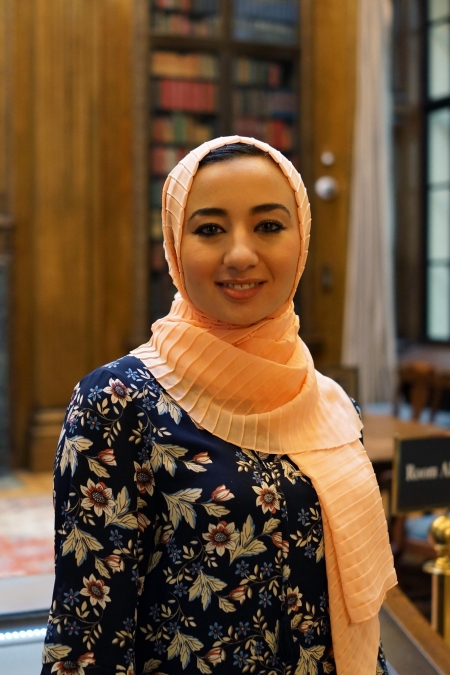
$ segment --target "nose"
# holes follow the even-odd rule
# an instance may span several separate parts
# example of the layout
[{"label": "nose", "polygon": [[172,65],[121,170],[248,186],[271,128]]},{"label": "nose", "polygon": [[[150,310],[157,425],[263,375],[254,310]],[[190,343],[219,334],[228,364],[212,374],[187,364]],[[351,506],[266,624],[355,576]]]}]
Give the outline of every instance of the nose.
[{"label": "nose", "polygon": [[223,262],[226,267],[242,271],[256,266],[258,262],[258,255],[255,249],[251,234],[254,233],[242,232],[240,233],[236,233],[229,239],[227,248],[224,254]]}]

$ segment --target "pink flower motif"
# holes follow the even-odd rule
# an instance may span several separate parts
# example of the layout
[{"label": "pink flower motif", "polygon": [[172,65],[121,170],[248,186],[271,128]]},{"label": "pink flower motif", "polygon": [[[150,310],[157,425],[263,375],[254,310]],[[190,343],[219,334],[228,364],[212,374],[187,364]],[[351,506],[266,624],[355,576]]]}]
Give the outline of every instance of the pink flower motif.
[{"label": "pink flower motif", "polygon": [[192,458],[195,463],[202,464],[212,463],[208,453],[204,451],[197,454]]},{"label": "pink flower motif", "polygon": [[214,490],[211,495],[212,500],[217,502],[221,502],[229,500],[234,498],[234,494],[229,489],[224,486],[226,485],[221,485]]},{"label": "pink flower motif", "polygon": [[207,652],[207,653],[204,658],[208,662],[212,664],[215,664],[224,661],[225,657],[225,653],[223,649],[219,647],[216,647]]},{"label": "pink flower motif", "polygon": [[238,601],[242,604],[244,602],[246,595],[246,586],[242,585],[241,585],[229,592],[228,597],[232,600]]},{"label": "pink flower motif", "polygon": [[108,448],[99,452],[97,456],[100,461],[104,463],[112,466],[116,466],[117,464],[113,450]]},{"label": "pink flower motif", "polygon": [[278,531],[274,532],[271,536],[272,543],[277,547],[281,549],[282,549],[284,556],[285,556],[285,558],[289,551],[289,542],[285,540],[282,539],[282,533]]},{"label": "pink flower motif", "polygon": [[112,554],[114,555],[107,556],[104,561],[108,568],[112,570],[113,573],[121,571],[124,571],[125,567],[124,561],[118,555]]}]

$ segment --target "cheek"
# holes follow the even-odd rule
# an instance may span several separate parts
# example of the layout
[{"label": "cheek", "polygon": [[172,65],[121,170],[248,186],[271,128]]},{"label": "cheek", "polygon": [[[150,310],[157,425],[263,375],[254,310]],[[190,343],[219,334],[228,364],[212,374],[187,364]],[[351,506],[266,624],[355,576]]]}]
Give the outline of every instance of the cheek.
[{"label": "cheek", "polygon": [[288,289],[289,294],[294,284],[300,252],[300,241],[296,238],[292,238],[292,240],[288,242],[278,251],[278,255],[273,257],[272,262],[272,269],[279,280],[282,281],[283,290]]},{"label": "cheek", "polygon": [[182,246],[181,253],[181,258],[186,289],[189,294],[189,287],[192,290],[201,286],[204,286],[205,282],[210,281],[216,268],[215,257],[210,250],[206,251],[201,245],[199,245],[194,242]]}]

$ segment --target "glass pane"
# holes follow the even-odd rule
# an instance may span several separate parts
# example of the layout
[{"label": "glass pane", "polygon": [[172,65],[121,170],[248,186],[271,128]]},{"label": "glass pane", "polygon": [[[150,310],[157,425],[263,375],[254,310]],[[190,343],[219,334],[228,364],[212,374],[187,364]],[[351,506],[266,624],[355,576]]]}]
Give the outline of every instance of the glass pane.
[{"label": "glass pane", "polygon": [[435,99],[450,95],[450,24],[443,24],[432,26],[429,32],[429,38],[430,42],[429,51],[429,97]]},{"label": "glass pane", "polygon": [[435,183],[448,182],[450,179],[450,110],[446,108],[437,110],[431,113],[428,118],[429,130],[428,167],[428,177],[431,184]]},{"label": "glass pane", "polygon": [[429,192],[428,205],[428,258],[431,260],[448,260],[450,256],[450,190],[432,190]]},{"label": "glass pane", "polygon": [[450,314],[449,310],[450,302],[449,292],[450,288],[450,269],[446,266],[431,266],[428,271],[428,338],[436,340],[448,340],[450,337]]},{"label": "glass pane", "polygon": [[430,20],[434,20],[443,18],[449,16],[450,12],[450,0],[428,0],[428,17]]},{"label": "glass pane", "polygon": [[297,25],[298,15],[298,0],[234,0],[234,25],[233,34],[235,39],[239,40],[288,45],[295,45],[298,41],[298,29]]}]

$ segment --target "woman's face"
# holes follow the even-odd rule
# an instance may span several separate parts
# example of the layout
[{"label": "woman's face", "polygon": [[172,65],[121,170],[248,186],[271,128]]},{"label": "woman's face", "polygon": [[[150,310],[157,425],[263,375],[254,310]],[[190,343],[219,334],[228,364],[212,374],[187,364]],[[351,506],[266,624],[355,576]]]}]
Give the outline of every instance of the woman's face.
[{"label": "woman's face", "polygon": [[181,244],[181,261],[187,293],[193,304],[204,314],[229,324],[246,325],[254,324],[277,310],[287,301],[293,288],[300,250],[300,240],[296,202],[294,193],[283,173],[272,160],[262,157],[243,157],[205,166],[196,173],[186,206],[184,228]]}]

